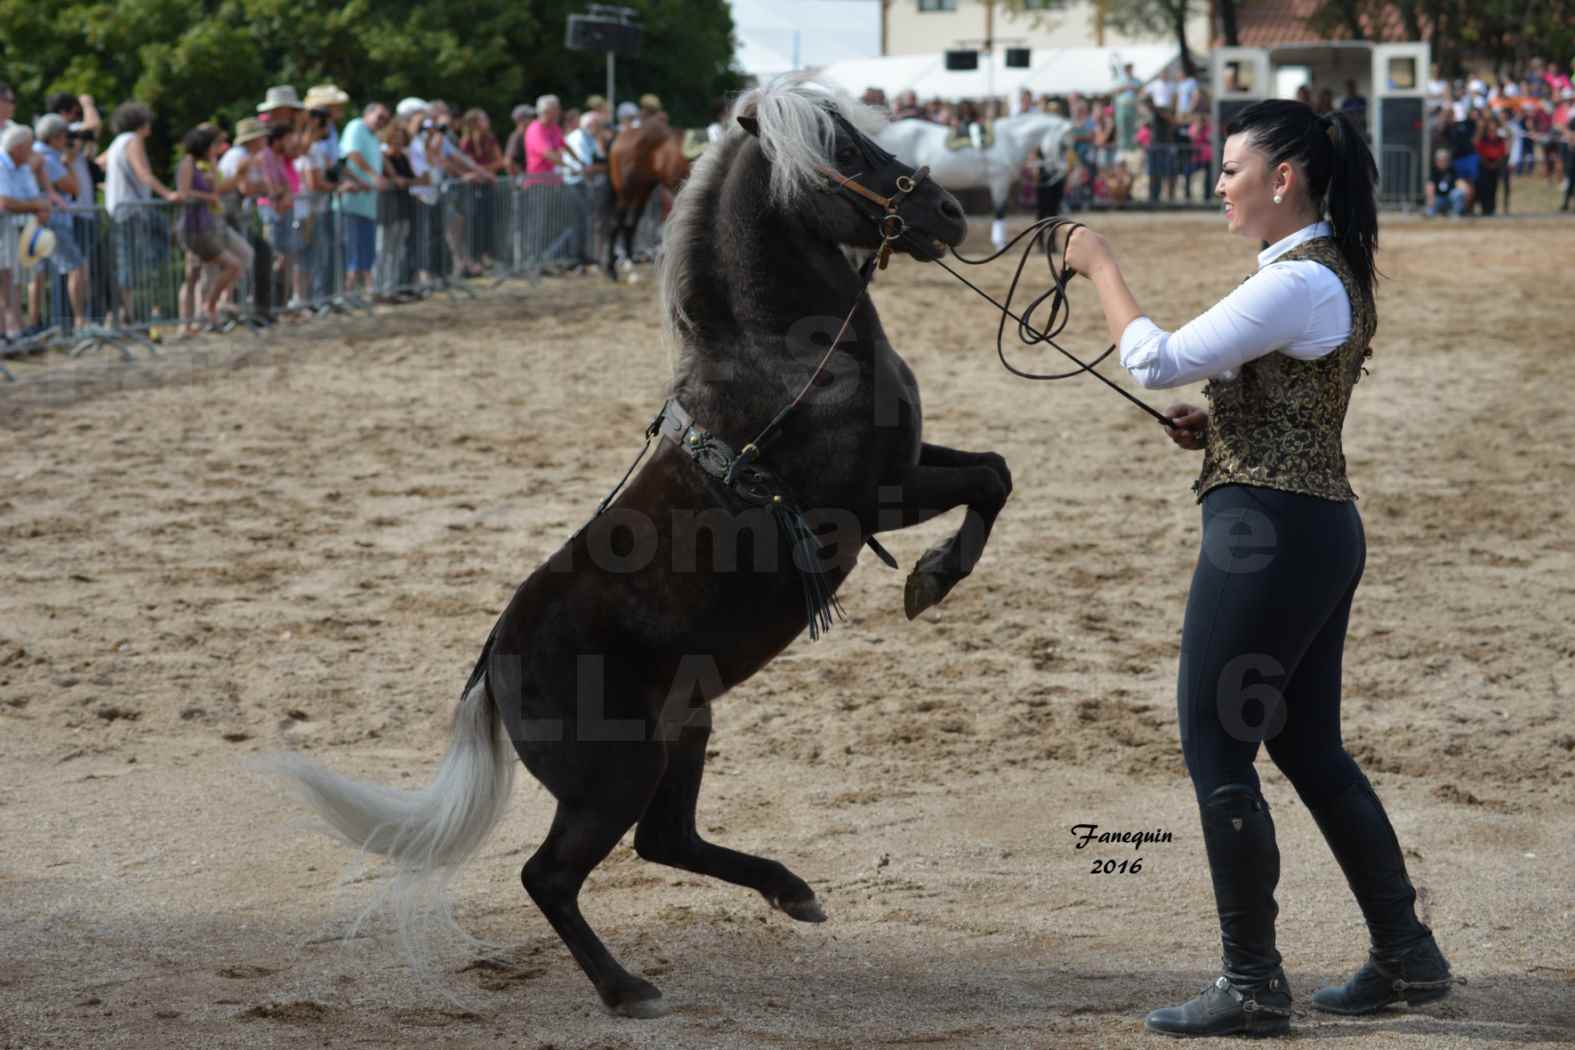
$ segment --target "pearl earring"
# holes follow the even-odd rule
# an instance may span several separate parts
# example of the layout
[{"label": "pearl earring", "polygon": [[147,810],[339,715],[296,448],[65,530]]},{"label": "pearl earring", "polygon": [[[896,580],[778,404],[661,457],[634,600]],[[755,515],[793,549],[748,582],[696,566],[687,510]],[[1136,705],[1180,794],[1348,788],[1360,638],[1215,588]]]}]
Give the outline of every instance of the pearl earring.
[{"label": "pearl earring", "polygon": [[1273,195],[1273,203],[1277,205],[1282,203],[1282,195],[1278,193]]}]

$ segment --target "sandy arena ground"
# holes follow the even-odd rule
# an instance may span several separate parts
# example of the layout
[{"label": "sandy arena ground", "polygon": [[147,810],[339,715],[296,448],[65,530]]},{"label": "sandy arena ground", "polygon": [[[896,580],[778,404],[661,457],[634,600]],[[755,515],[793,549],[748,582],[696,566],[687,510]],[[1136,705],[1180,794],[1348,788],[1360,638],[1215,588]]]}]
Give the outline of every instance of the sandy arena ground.
[{"label": "sandy arena ground", "polygon": [[[511,947],[504,965],[448,967],[459,1009],[413,980],[380,919],[347,944],[339,938],[378,887],[366,878],[335,888],[352,852],[311,831],[293,797],[245,765],[254,754],[299,747],[343,770],[405,787],[425,780],[445,744],[449,714],[493,619],[513,589],[590,511],[633,456],[668,375],[653,280],[614,288],[597,279],[561,279],[303,328],[259,350],[243,335],[210,345],[218,363],[189,368],[184,348],[130,374],[82,365],[82,386],[17,388],[0,397],[0,897],[0,1047],[50,1047],[1154,1047],[1143,1013],[1193,994],[1216,974],[1219,946],[1195,808],[1179,755],[1172,697],[1180,617],[1199,530],[1189,486],[1199,462],[1094,381],[1031,386],[1005,374],[993,359],[993,316],[941,272],[900,260],[875,290],[891,338],[921,379],[930,439],[1007,456],[1017,487],[980,569],[920,623],[901,616],[901,577],[868,558],[841,594],[850,619],[817,645],[804,640],[720,704],[700,818],[710,838],[780,858],[818,888],[832,921],[795,925],[750,893],[641,862],[625,842],[590,879],[585,912],[626,965],[661,985],[675,1012],[654,1022],[610,1018],[517,880],[552,811],[541,787],[525,777],[504,825],[455,887],[465,927]],[[1284,854],[1279,938],[1298,1003],[1295,1038],[1344,1047],[1568,1046],[1575,1041],[1575,635],[1569,251],[1575,223],[1548,220],[1387,225],[1376,355],[1355,396],[1346,442],[1371,548],[1346,654],[1346,738],[1389,804],[1429,921],[1467,984],[1446,1004],[1354,1023],[1308,1012],[1308,995],[1360,962],[1366,934],[1337,867],[1287,782],[1262,760]],[[1227,236],[1218,216],[1103,217],[1141,303],[1164,324],[1186,321],[1251,269],[1254,246]],[[1170,844],[1076,851],[1071,825],[1172,831]],[[1086,350],[1105,344],[1095,298],[1080,285],[1070,343]],[[885,540],[905,566],[959,520],[957,514]],[[1139,857],[1141,874],[1091,874],[1094,859]]]}]

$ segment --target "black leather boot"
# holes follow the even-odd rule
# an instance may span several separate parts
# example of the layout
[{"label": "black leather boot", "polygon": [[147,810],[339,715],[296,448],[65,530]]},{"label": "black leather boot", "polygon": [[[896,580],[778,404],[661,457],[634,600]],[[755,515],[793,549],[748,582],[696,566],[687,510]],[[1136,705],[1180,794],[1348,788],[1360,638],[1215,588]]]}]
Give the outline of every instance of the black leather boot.
[{"label": "black leather boot", "polygon": [[1450,993],[1453,980],[1449,965],[1429,932],[1426,938],[1402,954],[1383,956],[1374,949],[1368,960],[1345,985],[1317,990],[1312,997],[1313,1007],[1326,1012],[1347,1015],[1371,1014],[1402,1000],[1413,1006],[1439,1001]]},{"label": "black leather boot", "polygon": [[1368,925],[1371,941],[1369,961],[1343,986],[1318,990],[1311,999],[1316,1009],[1347,1015],[1370,1014],[1401,1000],[1415,1006],[1447,997],[1453,984],[1449,965],[1435,942],[1431,930],[1417,918],[1414,908],[1416,897],[1395,832],[1371,784],[1363,777],[1332,801],[1311,811],[1342,869]]},{"label": "black leather boot", "polygon": [[1213,883],[1222,935],[1224,974],[1193,999],[1179,1006],[1154,1010],[1145,1021],[1147,1030],[1172,1036],[1273,1035],[1288,1031],[1292,998],[1273,939],[1277,906],[1273,896],[1279,877],[1279,854],[1268,804],[1254,787],[1234,783],[1215,790],[1201,807],[1203,835]]}]

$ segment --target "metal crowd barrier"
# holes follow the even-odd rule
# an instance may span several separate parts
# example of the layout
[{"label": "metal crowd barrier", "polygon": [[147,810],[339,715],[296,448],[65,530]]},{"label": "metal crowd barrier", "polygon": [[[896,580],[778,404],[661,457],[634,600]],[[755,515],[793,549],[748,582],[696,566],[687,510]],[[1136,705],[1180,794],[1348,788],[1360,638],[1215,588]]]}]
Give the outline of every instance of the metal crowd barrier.
[{"label": "metal crowd barrier", "polygon": [[1380,149],[1378,198],[1380,207],[1411,211],[1417,207],[1421,191],[1418,151],[1410,147],[1398,146],[1384,146]]},{"label": "metal crowd barrier", "polygon": [[1211,163],[1206,158],[1209,149],[1206,145],[1187,143],[1164,143],[1140,148],[1141,170],[1134,170],[1133,201],[1145,201],[1151,205],[1209,203],[1213,198],[1214,176]]},{"label": "metal crowd barrier", "polygon": [[[109,319],[116,294],[111,233],[102,212],[93,208],[54,209],[46,226],[56,235],[56,253],[33,267],[24,267],[19,259],[0,275],[7,308],[14,299],[21,337],[7,342],[0,351],[0,356],[17,356],[53,345],[64,345],[79,353],[100,345],[119,345],[123,355],[129,356],[129,350],[111,335]],[[13,226],[13,237],[25,222],[21,216],[5,215],[0,220]],[[13,327],[8,316],[7,329]]]},{"label": "metal crowd barrier", "polygon": [[[466,278],[536,278],[589,264],[604,265],[611,207],[606,184],[566,184],[556,180],[451,181],[432,191],[387,190],[349,203],[341,193],[307,193],[290,202],[230,200],[225,208],[156,201],[123,204],[113,216],[96,207],[54,215],[52,227],[67,248],[33,266],[0,271],[14,288],[27,335],[0,347],[0,360],[51,347],[77,354],[105,347],[130,360],[138,350],[152,355],[186,325],[198,331],[244,328],[261,334],[274,325],[438,294],[471,295]],[[223,259],[205,263],[190,250],[196,234],[215,232],[239,274],[219,301],[219,324],[199,315],[209,292],[223,275]],[[661,239],[660,202],[653,198],[637,232],[635,255],[655,257]],[[0,381],[12,377],[0,362]]]}]

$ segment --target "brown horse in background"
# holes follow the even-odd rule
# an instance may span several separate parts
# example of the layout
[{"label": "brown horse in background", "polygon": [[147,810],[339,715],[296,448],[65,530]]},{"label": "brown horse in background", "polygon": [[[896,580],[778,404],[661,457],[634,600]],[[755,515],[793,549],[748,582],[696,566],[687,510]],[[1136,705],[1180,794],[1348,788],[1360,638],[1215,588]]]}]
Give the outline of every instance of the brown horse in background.
[{"label": "brown horse in background", "polygon": [[626,257],[633,261],[633,241],[637,227],[652,194],[659,188],[664,190],[662,215],[664,223],[672,205],[672,197],[690,174],[690,160],[684,155],[684,131],[669,128],[664,114],[644,117],[639,126],[626,128],[619,132],[609,151],[609,176],[614,197],[613,218],[607,245],[606,274],[616,281],[615,248],[618,238],[622,234]]}]

